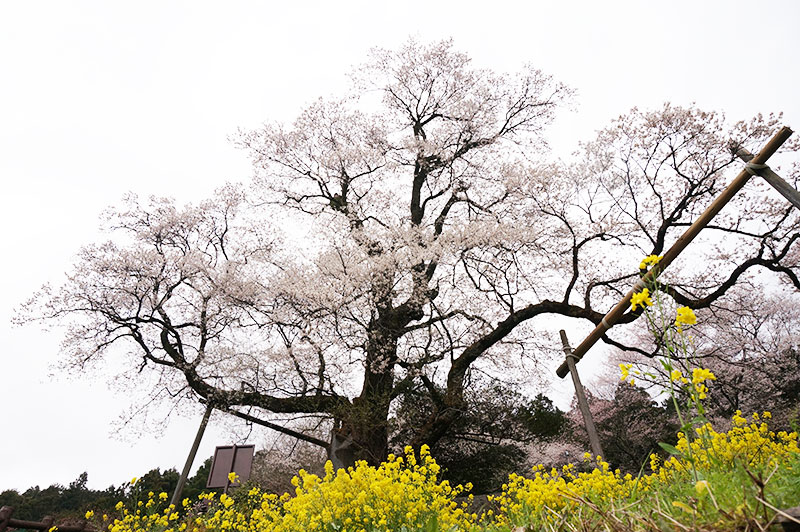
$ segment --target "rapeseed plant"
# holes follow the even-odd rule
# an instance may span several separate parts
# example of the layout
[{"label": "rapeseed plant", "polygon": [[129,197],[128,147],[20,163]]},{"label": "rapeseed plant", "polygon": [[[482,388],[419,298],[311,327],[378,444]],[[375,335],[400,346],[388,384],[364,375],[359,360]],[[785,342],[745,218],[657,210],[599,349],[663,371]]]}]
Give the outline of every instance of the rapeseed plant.
[{"label": "rapeseed plant", "polygon": [[[467,502],[457,503],[455,498],[469,491],[471,486],[450,486],[449,482],[438,480],[440,467],[430,455],[427,445],[421,447],[418,458],[410,447],[406,447],[403,456],[390,455],[387,461],[375,468],[362,461],[349,468],[335,471],[330,461],[326,463],[323,478],[301,470],[292,482],[295,487],[294,496],[263,493],[256,487],[237,493],[236,497],[212,493],[200,495],[210,509],[203,515],[190,515],[181,522],[173,506],[159,510],[159,502],[151,493],[143,507],[130,511],[120,503],[117,508],[122,514],[109,525],[109,532],[204,532],[210,531],[231,532],[345,531],[362,532],[397,532],[419,530],[446,532],[476,529],[477,515],[467,512]],[[190,501],[184,499],[183,506],[190,506]]]}]

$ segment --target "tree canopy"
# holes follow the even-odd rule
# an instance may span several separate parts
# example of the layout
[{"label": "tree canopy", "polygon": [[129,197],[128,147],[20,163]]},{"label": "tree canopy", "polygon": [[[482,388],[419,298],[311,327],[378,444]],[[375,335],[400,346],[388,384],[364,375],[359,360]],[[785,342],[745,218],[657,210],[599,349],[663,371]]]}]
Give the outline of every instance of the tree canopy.
[{"label": "tree canopy", "polygon": [[[273,414],[297,415],[329,426],[342,460],[382,461],[389,451],[391,414],[398,398],[410,392],[425,394],[427,407],[405,443],[435,445],[465,415],[470,374],[477,372],[513,383],[516,369],[545,363],[559,352],[557,340],[536,329],[537,317],[557,315],[596,324],[637,278],[640,257],[663,252],[738,170],[737,147],[758,151],[779,125],[775,116],[728,124],[722,114],[668,105],[652,113],[634,109],[582,146],[571,163],[546,160],[545,128],[572,95],[568,88],[530,66],[510,75],[477,68],[447,41],[427,45],[411,40],[397,50],[377,50],[353,74],[353,90],[338,100],[318,100],[303,110],[292,124],[269,123],[238,135],[238,144],[251,155],[256,175],[249,187],[226,186],[207,202],[182,208],[166,198],[142,203],[132,196],[106,216],[112,240],[84,248],[64,285],[37,293],[19,319],[62,319],[71,325],[64,342],[67,359],[80,369],[107,355],[127,352],[131,370],[155,372],[157,390],[167,390],[172,398],[208,401],[232,413],[266,420]],[[670,272],[668,294],[678,304],[711,311],[736,285],[759,271],[771,271],[776,283],[797,291],[799,218],[793,209],[754,180],[695,245],[695,263],[683,261]],[[623,335],[603,337],[612,346],[649,353]],[[325,446],[328,441],[298,430],[291,434]],[[633,323],[639,313],[627,312],[620,322]],[[783,175],[796,182],[797,165]],[[799,149],[796,143],[783,147],[790,154]]]}]

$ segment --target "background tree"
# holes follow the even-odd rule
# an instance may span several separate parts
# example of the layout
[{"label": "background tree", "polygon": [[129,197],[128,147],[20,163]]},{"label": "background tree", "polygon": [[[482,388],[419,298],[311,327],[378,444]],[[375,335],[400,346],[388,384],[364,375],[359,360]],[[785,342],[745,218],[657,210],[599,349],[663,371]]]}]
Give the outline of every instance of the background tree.
[{"label": "background tree", "polygon": [[[613,398],[605,399],[589,394],[588,400],[604,454],[603,459],[609,463],[612,468],[636,475],[644,467],[648,472],[649,456],[653,453],[663,455],[659,442],[674,444],[680,427],[670,403],[660,404],[656,401],[643,389],[621,381],[615,389]],[[578,443],[582,449],[590,449],[589,442],[581,414],[575,404],[568,414],[571,426],[561,434],[561,439]]]},{"label": "background tree", "polygon": [[265,492],[280,494],[287,493],[294,494],[295,487],[291,482],[300,469],[319,476],[324,477],[324,465],[327,459],[326,453],[318,446],[305,442],[283,437],[279,439],[268,448],[255,451],[251,474],[248,484],[252,483],[258,486]]},{"label": "background tree", "polygon": [[[527,446],[533,442],[542,443],[550,441],[561,434],[570,421],[548,398],[540,394],[532,400],[498,382],[472,378],[465,396],[466,405],[465,412],[431,450],[443,470],[442,476],[454,485],[471,483],[475,494],[496,493],[512,472],[523,473],[527,468]],[[435,407],[425,389],[402,395],[392,420],[393,442],[397,448],[412,439]]]},{"label": "background tree", "polygon": [[[447,42],[423,45],[412,40],[396,51],[376,50],[354,77],[354,91],[342,100],[314,102],[290,125],[270,124],[240,136],[239,143],[251,154],[256,172],[250,203],[231,186],[205,204],[180,210],[167,200],[142,206],[135,202],[109,216],[110,226],[129,238],[84,249],[73,273],[61,288],[36,295],[21,318],[64,318],[72,324],[65,341],[70,360],[80,369],[123,344],[134,370],[155,369],[157,390],[176,398],[200,398],[232,413],[262,419],[274,414],[301,416],[333,427],[333,442],[344,458],[380,462],[389,450],[391,404],[410,389],[425,391],[430,407],[406,442],[435,446],[468,411],[467,388],[473,371],[492,372],[511,384],[558,352],[551,335],[541,335],[534,318],[556,314],[596,324],[639,275],[635,268],[642,255],[659,254],[711,200],[739,163],[730,146],[758,150],[778,124],[762,117],[728,126],[721,115],[667,106],[653,114],[633,110],[584,147],[574,164],[542,163],[543,131],[570,91],[533,68],[505,76],[475,68]],[[783,202],[764,196],[761,189],[742,194],[708,232],[701,270],[678,265],[670,274],[669,297],[697,310],[721,301],[743,275],[757,267],[768,270],[793,291],[797,289],[798,216]],[[294,223],[292,246],[279,247],[264,219]],[[273,428],[326,447],[325,439],[272,423]],[[647,352],[623,343],[624,333],[603,339],[615,346]],[[638,313],[627,313],[620,322],[634,322]]]},{"label": "background tree", "polygon": [[[163,472],[156,468],[141,476],[133,486],[128,481],[116,487],[112,485],[104,490],[93,490],[87,487],[88,475],[85,471],[66,488],[56,483],[42,490],[37,486],[29,488],[20,494],[17,490],[7,490],[0,493],[0,506],[10,506],[14,507],[13,518],[38,521],[47,515],[54,516],[58,523],[83,519],[86,511],[91,509],[98,515],[106,514],[114,516],[116,503],[123,501],[129,509],[136,506],[137,501],[147,499],[147,494],[151,491],[156,494],[163,492],[171,494],[177,485],[178,473],[174,467]],[[204,491],[211,464],[210,457],[187,482],[183,494],[191,500],[196,500],[198,495]],[[179,506],[178,511],[182,512],[183,508]]]}]

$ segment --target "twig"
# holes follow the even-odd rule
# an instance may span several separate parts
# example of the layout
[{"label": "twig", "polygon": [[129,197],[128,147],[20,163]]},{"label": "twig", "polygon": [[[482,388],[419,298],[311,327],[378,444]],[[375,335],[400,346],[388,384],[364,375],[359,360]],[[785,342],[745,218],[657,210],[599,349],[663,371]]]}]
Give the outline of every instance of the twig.
[{"label": "twig", "polygon": [[800,520],[790,515],[779,509],[757,496],[754,496],[757,500],[777,513],[783,516],[796,523],[800,524]]},{"label": "twig", "polygon": [[673,518],[659,509],[657,513],[666,518],[674,524],[680,528],[684,530],[689,531],[690,529]]}]

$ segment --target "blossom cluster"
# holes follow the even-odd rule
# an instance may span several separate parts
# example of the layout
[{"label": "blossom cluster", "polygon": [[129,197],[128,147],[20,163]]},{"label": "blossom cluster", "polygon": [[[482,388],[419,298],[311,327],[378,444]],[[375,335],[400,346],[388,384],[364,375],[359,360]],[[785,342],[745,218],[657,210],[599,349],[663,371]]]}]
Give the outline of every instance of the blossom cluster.
[{"label": "blossom cluster", "polygon": [[657,264],[664,257],[657,255],[649,255],[642,260],[639,266],[639,270],[647,270],[649,266],[653,266]]},{"label": "blossom cluster", "polygon": [[733,426],[728,432],[716,432],[709,422],[694,429],[696,434],[691,440],[684,434],[680,434],[676,448],[680,454],[672,456],[660,465],[656,455],[651,455],[651,468],[661,481],[670,481],[682,475],[686,468],[682,457],[691,456],[694,467],[701,471],[717,468],[734,468],[737,461],[749,467],[779,467],[800,455],[797,432],[780,431],[776,433],[769,430],[767,421],[771,418],[771,412],[754,413],[750,422],[739,410],[732,418]]},{"label": "blossom cluster", "polygon": [[533,524],[542,525],[560,521],[565,513],[574,512],[580,514],[582,509],[580,498],[588,497],[594,501],[609,501],[613,499],[628,497],[631,491],[633,478],[630,474],[622,475],[619,470],[611,470],[609,464],[598,457],[597,466],[589,472],[576,472],[573,464],[564,465],[561,470],[553,469],[547,471],[540,465],[533,468],[534,476],[530,478],[514,474],[510,475],[509,482],[503,486],[502,495],[492,498],[499,507],[499,512],[493,516],[499,524],[526,526]]},{"label": "blossom cluster", "polygon": [[[643,288],[641,291],[633,293],[630,300],[631,306],[631,311],[636,311],[639,306],[643,311],[649,307],[653,306],[652,295],[649,288]],[[678,332],[682,332],[683,326],[688,325],[694,325],[697,321],[696,316],[691,308],[684,306],[677,309],[674,325]],[[663,257],[656,255],[649,255],[642,260],[639,266],[641,272],[645,272],[650,267],[657,265]],[[651,280],[651,284],[658,290],[658,283]]]},{"label": "blossom cluster", "polygon": [[670,382],[679,384],[687,389],[691,398],[698,400],[706,399],[708,388],[705,382],[717,379],[713,372],[705,368],[693,368],[692,372],[691,385],[688,378],[684,376],[682,372],[678,369],[671,369],[670,374]]}]

